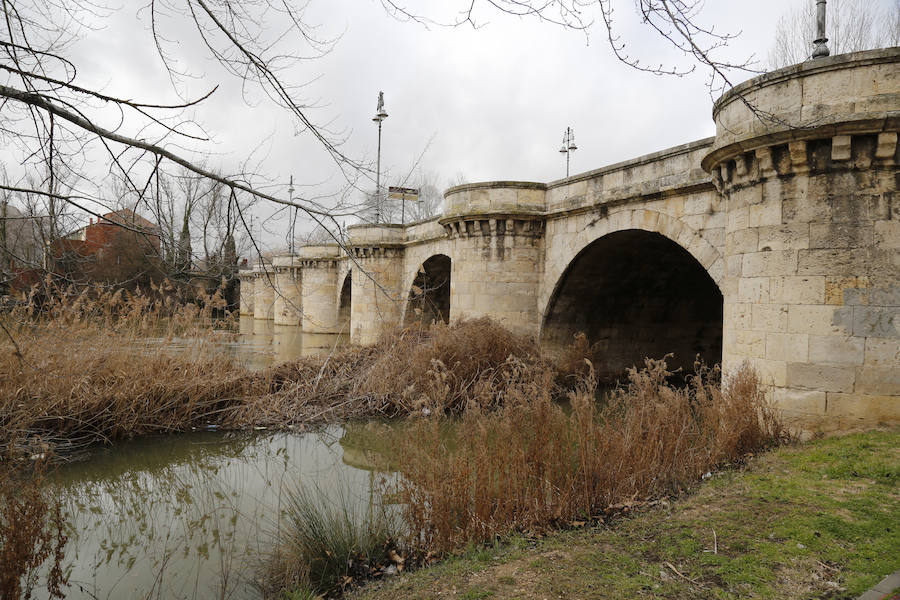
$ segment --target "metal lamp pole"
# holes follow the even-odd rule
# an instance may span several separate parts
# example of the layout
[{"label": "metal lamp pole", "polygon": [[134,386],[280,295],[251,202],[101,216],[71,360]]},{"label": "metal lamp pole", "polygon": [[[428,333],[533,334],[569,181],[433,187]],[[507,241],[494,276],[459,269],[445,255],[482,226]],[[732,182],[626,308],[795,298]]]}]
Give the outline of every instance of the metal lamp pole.
[{"label": "metal lamp pole", "polygon": [[[289,231],[289,253],[292,257],[294,254],[295,238],[295,228],[298,212],[295,207],[289,207],[289,217],[291,220]],[[294,191],[293,182],[293,176],[291,175],[288,189],[289,197],[289,201],[293,203],[293,195]]]},{"label": "metal lamp pole", "polygon": [[569,178],[570,172],[570,153],[578,149],[575,143],[574,133],[571,127],[568,126],[564,134],[562,146],[559,152],[566,154],[566,178]]},{"label": "metal lamp pole", "polygon": [[817,8],[817,39],[814,40],[815,48],[812,55],[812,58],[826,57],[830,55],[830,51],[826,44],[829,40],[826,36],[826,0],[816,0]]},{"label": "metal lamp pole", "polygon": [[384,102],[383,91],[379,92],[376,116],[372,120],[378,123],[378,146],[377,155],[376,178],[376,193],[375,220],[376,224],[380,221],[381,213],[381,198],[380,175],[381,143],[382,123],[388,116],[384,108]]}]

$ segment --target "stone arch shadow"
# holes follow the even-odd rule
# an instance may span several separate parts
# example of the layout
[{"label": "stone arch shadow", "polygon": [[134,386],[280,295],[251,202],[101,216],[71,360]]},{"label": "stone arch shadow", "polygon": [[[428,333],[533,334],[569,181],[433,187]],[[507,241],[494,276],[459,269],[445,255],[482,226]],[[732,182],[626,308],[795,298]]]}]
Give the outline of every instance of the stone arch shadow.
[{"label": "stone arch shadow", "polygon": [[352,296],[352,269],[348,269],[344,275],[338,280],[341,282],[338,291],[337,329],[341,334],[350,335]]},{"label": "stone arch shadow", "polygon": [[447,254],[438,253],[431,256],[419,266],[410,284],[406,287],[407,293],[404,304],[401,322],[406,326],[416,322],[426,324],[439,321],[449,323],[451,303],[451,282],[452,260]]},{"label": "stone arch shadow", "polygon": [[[636,227],[611,228],[584,244],[570,260],[557,278],[542,315],[541,343],[552,352],[570,343],[577,332],[584,332],[595,349],[594,362],[599,378],[610,381],[620,377],[629,366],[641,365],[644,357],[659,358],[669,353],[675,354],[668,362],[670,367],[691,371],[697,354],[708,364],[720,364],[722,355],[723,297],[718,284],[706,266],[699,261],[697,254],[660,232]],[[691,234],[692,248],[699,248],[706,261],[715,264],[719,254],[703,253],[704,247]]]}]

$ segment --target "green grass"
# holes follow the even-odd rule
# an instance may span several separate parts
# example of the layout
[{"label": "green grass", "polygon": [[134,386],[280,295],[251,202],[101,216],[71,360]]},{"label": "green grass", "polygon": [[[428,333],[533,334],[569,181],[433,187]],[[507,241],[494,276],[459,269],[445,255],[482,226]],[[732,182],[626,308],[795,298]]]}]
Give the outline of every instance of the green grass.
[{"label": "green grass", "polygon": [[291,600],[314,598],[321,594],[335,594],[344,586],[357,579],[364,578],[374,569],[390,565],[389,552],[400,533],[397,521],[379,505],[367,505],[356,497],[343,485],[338,485],[336,498],[319,489],[297,489],[289,494],[286,510],[286,518],[272,558],[267,563],[264,578],[270,582],[270,589],[262,590],[270,597],[275,590],[291,590],[286,596]]},{"label": "green grass", "polygon": [[717,473],[693,492],[667,505],[648,508],[612,524],[568,530],[535,540],[520,535],[490,547],[472,548],[427,569],[364,588],[352,596],[360,600],[456,597],[497,599],[558,597],[577,598],[796,598],[855,598],[900,566],[900,526],[896,517],[900,512],[900,430],[834,437],[782,449],[753,458],[745,469]]}]

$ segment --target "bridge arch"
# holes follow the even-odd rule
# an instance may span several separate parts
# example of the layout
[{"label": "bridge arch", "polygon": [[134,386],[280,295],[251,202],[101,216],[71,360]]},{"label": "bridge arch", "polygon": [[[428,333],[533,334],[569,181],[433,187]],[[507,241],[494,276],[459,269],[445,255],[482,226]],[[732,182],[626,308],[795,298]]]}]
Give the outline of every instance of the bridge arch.
[{"label": "bridge arch", "polygon": [[338,293],[337,329],[340,333],[349,334],[350,330],[352,298],[352,269],[348,269],[340,287]]},{"label": "bridge arch", "polygon": [[722,354],[723,298],[716,275],[723,261],[718,251],[698,234],[668,215],[644,210],[637,210],[610,216],[607,222],[599,222],[575,235],[576,246],[567,262],[560,261],[556,271],[548,270],[548,283],[554,283],[543,309],[541,332],[542,342],[550,349],[568,344],[577,332],[584,332],[597,349],[595,366],[601,378],[612,379],[647,356],[657,358],[671,352],[676,353],[669,366],[690,369],[697,353],[708,363],[720,363]]},{"label": "bridge arch", "polygon": [[410,324],[417,321],[427,324],[433,321],[442,321],[449,324],[451,300],[451,279],[452,261],[450,257],[445,254],[434,254],[422,263],[418,268],[407,288],[408,292],[404,308],[403,324]]}]

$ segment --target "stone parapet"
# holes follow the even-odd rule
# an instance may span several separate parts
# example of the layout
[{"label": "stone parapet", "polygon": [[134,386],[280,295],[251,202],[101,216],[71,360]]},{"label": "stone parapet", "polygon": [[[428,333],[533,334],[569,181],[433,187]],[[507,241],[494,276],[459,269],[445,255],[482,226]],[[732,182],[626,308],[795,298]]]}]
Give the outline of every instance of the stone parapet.
[{"label": "stone parapet", "polygon": [[350,250],[357,248],[390,247],[399,247],[403,245],[406,240],[406,234],[404,225],[394,224],[361,224],[351,226],[347,228],[349,241],[348,248]]},{"label": "stone parapet", "polygon": [[900,107],[896,104],[900,91],[900,79],[897,75],[897,63],[900,58],[900,48],[888,48],[822,58],[778,70],[750,80],[733,88],[715,103],[713,112],[717,130],[714,147],[703,161],[703,168],[710,172],[721,162],[761,147],[777,145],[799,140],[831,138],[838,136],[896,131],[900,122]]},{"label": "stone parapet", "polygon": [[569,178],[552,182],[547,185],[547,212],[554,216],[602,205],[610,207],[621,203],[632,202],[639,197],[642,201],[712,188],[709,174],[701,168],[700,162],[713,145],[714,138],[707,138],[573,176]]},{"label": "stone parapet", "polygon": [[544,213],[546,209],[545,195],[547,186],[543,183],[496,181],[483,183],[461,185],[448,189],[445,193],[445,210],[442,221],[460,216],[473,217],[492,215],[525,215],[530,214],[539,215]]}]

